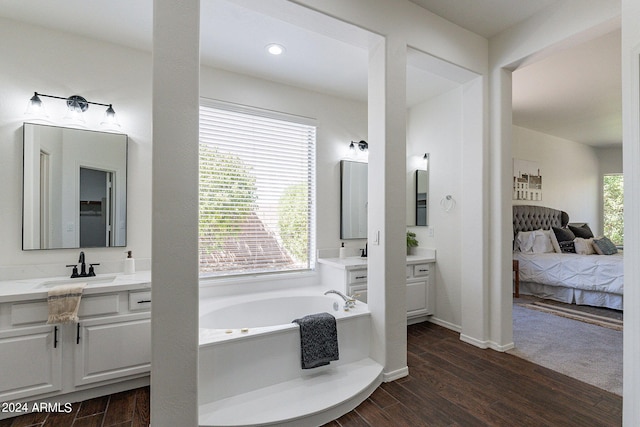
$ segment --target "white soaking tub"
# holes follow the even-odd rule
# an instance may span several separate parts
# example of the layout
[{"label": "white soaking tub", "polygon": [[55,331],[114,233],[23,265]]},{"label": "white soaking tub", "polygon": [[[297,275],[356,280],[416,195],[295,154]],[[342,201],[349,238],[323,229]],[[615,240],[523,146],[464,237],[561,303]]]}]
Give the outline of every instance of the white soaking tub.
[{"label": "white soaking tub", "polygon": [[[200,303],[200,338],[199,361],[199,418],[201,426],[274,425],[313,426],[330,421],[354,408],[371,394],[381,382],[382,366],[370,359],[371,321],[370,313],[366,304],[358,302],[355,308],[344,311],[344,302],[337,294],[324,296],[320,290],[306,291],[268,292],[243,296],[203,299]],[[312,313],[328,312],[336,318],[340,359],[314,369],[301,369],[301,360],[299,326],[291,321]]]}]

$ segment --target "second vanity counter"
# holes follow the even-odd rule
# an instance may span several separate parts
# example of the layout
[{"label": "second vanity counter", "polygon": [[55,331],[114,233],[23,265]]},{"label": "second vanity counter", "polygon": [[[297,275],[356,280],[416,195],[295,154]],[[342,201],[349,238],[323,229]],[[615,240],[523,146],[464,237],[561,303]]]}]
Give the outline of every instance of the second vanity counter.
[{"label": "second vanity counter", "polygon": [[[435,308],[435,270],[436,254],[434,249],[421,249],[417,255],[406,255],[406,280],[407,314],[408,322],[412,323],[425,320],[427,316],[433,315]],[[332,256],[337,252],[333,250],[319,251],[318,263],[322,282],[329,288],[334,288],[353,296],[357,299],[367,303],[368,295],[368,258],[354,256],[342,258]]]},{"label": "second vanity counter", "polygon": [[[368,264],[368,258],[353,256],[351,257],[340,258],[336,257],[318,258],[318,263],[332,266],[337,268],[341,268],[347,270],[366,268]],[[436,261],[435,256],[435,252],[431,253],[429,252],[424,255],[406,255],[406,265],[412,265],[424,263],[432,263]]]},{"label": "second vanity counter", "polygon": [[21,279],[0,281],[0,303],[46,299],[48,294],[48,290],[57,285],[76,283],[88,283],[83,291],[83,295],[101,294],[108,293],[132,290],[146,289],[151,287],[151,271],[141,271],[133,274],[126,275],[121,273],[107,274],[99,274],[93,277],[79,278],[66,278],[62,277],[29,279]]}]

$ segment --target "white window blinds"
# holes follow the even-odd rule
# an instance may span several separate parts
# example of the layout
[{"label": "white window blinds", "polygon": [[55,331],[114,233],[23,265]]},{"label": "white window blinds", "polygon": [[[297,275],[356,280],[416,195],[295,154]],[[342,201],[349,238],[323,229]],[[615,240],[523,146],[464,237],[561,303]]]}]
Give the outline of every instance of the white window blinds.
[{"label": "white window blinds", "polygon": [[287,116],[277,113],[202,100],[200,111],[200,275],[228,275],[278,272],[307,269],[314,265],[314,244],[315,145],[316,129],[308,119]]}]

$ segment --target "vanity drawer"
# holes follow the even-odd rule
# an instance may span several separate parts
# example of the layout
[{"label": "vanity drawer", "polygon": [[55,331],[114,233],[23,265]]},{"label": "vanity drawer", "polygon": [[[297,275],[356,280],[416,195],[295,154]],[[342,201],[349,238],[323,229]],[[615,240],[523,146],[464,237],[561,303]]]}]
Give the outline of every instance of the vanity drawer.
[{"label": "vanity drawer", "polygon": [[[27,303],[16,303],[11,305],[11,325],[17,325],[46,322],[48,318],[48,305],[46,300]],[[117,293],[116,294],[105,295],[85,297],[81,298],[78,314],[79,317],[84,317],[108,314],[114,314],[119,312],[119,302]]]},{"label": "vanity drawer", "polygon": [[349,284],[358,283],[362,283],[367,282],[368,273],[367,270],[353,270],[348,272],[348,282]]},{"label": "vanity drawer", "polygon": [[421,277],[428,276],[429,274],[430,264],[426,263],[428,264],[417,264],[413,266],[413,276],[416,277]]},{"label": "vanity drawer", "polygon": [[129,310],[131,311],[151,309],[151,291],[142,291],[140,292],[129,292]]}]

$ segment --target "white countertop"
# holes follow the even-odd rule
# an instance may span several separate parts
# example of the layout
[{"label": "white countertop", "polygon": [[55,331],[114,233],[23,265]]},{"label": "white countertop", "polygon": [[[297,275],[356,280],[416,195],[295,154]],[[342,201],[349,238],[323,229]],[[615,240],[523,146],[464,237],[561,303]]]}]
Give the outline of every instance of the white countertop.
[{"label": "white countertop", "polygon": [[0,303],[7,302],[41,299],[46,299],[48,294],[49,289],[57,285],[73,283],[88,283],[84,289],[83,295],[97,294],[124,291],[128,290],[150,288],[151,286],[151,271],[141,271],[133,274],[127,275],[121,273],[113,274],[99,274],[93,277],[83,278],[53,277],[49,278],[23,279],[0,281]]},{"label": "white countertop", "polygon": [[[318,263],[340,268],[347,270],[353,270],[367,267],[368,263],[368,258],[364,257],[355,256],[342,258],[336,257],[320,258],[316,259]],[[406,258],[407,265],[435,262],[435,251],[433,254],[417,255],[408,255]]]}]

